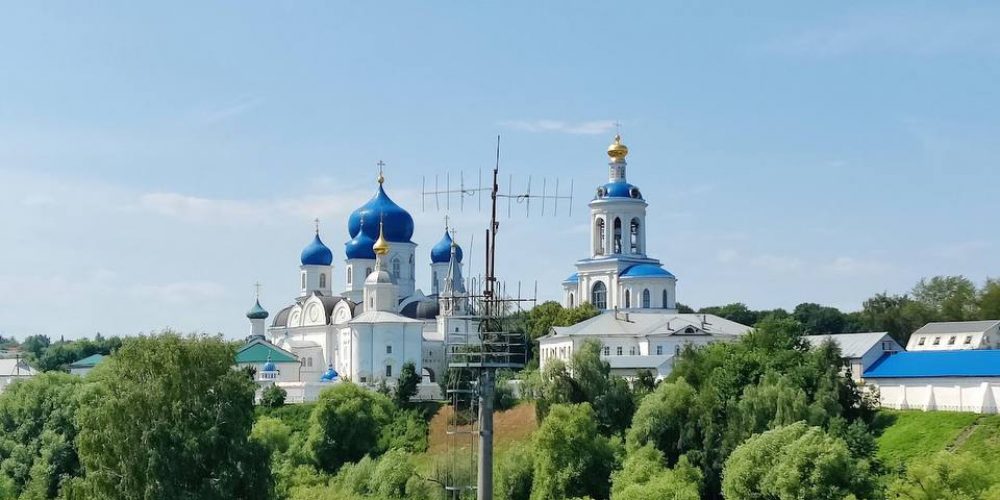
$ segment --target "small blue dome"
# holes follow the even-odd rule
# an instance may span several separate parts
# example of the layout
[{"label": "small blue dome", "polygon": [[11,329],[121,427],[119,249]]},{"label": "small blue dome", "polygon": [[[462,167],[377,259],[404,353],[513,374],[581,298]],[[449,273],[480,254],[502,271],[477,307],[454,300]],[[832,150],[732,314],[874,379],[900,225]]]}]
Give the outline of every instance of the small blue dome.
[{"label": "small blue dome", "polygon": [[[452,238],[448,231],[446,230],[444,235],[440,241],[431,249],[431,259],[432,263],[446,263],[450,262]],[[463,253],[461,247],[456,245],[456,257],[459,263],[462,263]]]},{"label": "small blue dome", "polygon": [[302,265],[313,265],[328,266],[332,264],[333,256],[332,252],[322,241],[317,233],[312,242],[303,249],[300,259]]},{"label": "small blue dome", "polygon": [[330,364],[328,368],[321,377],[320,381],[332,381],[338,379],[339,375]]},{"label": "small blue dome", "polygon": [[270,315],[260,304],[258,299],[253,307],[245,314],[248,319],[265,319]]},{"label": "small blue dome", "polygon": [[626,198],[643,200],[642,194],[638,187],[629,183],[622,181],[617,182],[610,182],[598,187],[595,199],[618,198]]},{"label": "small blue dome", "polygon": [[579,281],[579,277],[578,273],[572,273],[565,281],[564,279],[564,283],[578,283]]},{"label": "small blue dome", "polygon": [[412,216],[389,198],[380,184],[376,195],[361,207],[354,211],[349,218],[348,224],[349,234],[353,240],[362,230],[362,218],[365,222],[363,232],[374,241],[379,237],[379,221],[383,224],[384,238],[390,242],[410,242],[414,231],[414,222]]},{"label": "small blue dome", "polygon": [[345,252],[348,259],[375,259],[376,257],[373,248],[375,241],[363,232],[359,232],[359,234],[345,243]]},{"label": "small blue dome", "polygon": [[637,264],[626,269],[621,275],[622,278],[652,278],[665,277],[674,278],[674,275],[668,271],[657,265],[649,264]]},{"label": "small blue dome", "polygon": [[276,364],[269,360],[263,364],[262,369],[263,372],[273,372],[277,371],[277,369]]}]

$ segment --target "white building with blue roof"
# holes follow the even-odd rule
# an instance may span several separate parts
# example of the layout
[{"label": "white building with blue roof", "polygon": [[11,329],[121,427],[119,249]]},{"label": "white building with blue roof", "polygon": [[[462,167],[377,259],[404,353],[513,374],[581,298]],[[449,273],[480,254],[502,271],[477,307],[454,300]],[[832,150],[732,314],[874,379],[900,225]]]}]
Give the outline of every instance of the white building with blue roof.
[{"label": "white building with blue roof", "polygon": [[898,409],[906,409],[962,411],[984,413],[998,413],[998,403],[1000,399],[1000,349],[970,349],[966,350],[901,352],[885,355],[864,372],[865,383],[877,389],[881,406]]},{"label": "white building with blue roof", "polygon": [[478,331],[478,325],[467,316],[468,297],[461,270],[462,251],[446,228],[444,236],[430,249],[431,293],[427,295],[416,286],[416,243],[412,240],[415,225],[412,216],[389,197],[384,187],[385,178],[380,171],[375,196],[351,214],[347,222],[349,239],[345,244],[344,289],[334,293],[334,252],[321,240],[318,222],[314,239],[301,251],[299,271],[299,297],[275,314],[269,328],[264,325],[269,315],[258,300],[247,314],[252,326],[252,339],[262,340],[294,357],[299,367],[293,372],[287,369],[265,370],[265,360],[254,361],[254,368],[288,391],[291,402],[312,400],[325,385],[346,379],[362,384],[395,383],[403,364],[412,363],[425,382],[420,392],[432,398],[438,390],[437,379],[445,370],[445,340],[448,335]]},{"label": "white building with blue roof", "polygon": [[627,181],[626,172],[628,149],[617,135],[607,151],[609,158],[609,181],[598,187],[594,198],[590,203],[590,256],[576,262],[576,271],[563,282],[565,307],[573,307],[587,301],[602,310],[635,310],[676,312],[676,277],[662,266],[661,262],[647,255],[646,238],[646,210],[648,205],[639,188]]}]

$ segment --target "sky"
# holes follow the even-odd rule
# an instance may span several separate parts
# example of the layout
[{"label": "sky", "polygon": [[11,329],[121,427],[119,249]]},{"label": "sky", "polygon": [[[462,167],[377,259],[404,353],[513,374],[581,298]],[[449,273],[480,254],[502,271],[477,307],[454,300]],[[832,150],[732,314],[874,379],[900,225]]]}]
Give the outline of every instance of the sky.
[{"label": "sky", "polygon": [[470,197],[463,209],[421,196],[424,186],[462,175],[471,182],[492,168],[499,133],[504,187],[516,192],[556,183],[574,199],[544,213],[515,204],[498,233],[498,269],[509,289],[538,290],[539,299],[561,298],[561,282],[588,253],[588,202],[607,175],[606,152],[617,122],[630,149],[628,177],[649,201],[647,251],[678,277],[677,301],[696,307],[741,301],[752,308],[792,307],[807,300],[854,311],[874,292],[906,293],[920,277],[960,273],[978,282],[1000,274],[996,186],[1000,185],[1000,5],[968,2],[544,2],[4,2],[0,31],[0,335],[128,335],[168,329],[243,337],[250,331],[244,314],[253,303],[255,282],[262,282],[261,303],[273,313],[297,296],[299,253],[312,237],[314,217],[335,255],[334,283],[343,283],[347,216],[375,193],[378,160],[385,161],[386,190],[415,217],[419,287],[429,289],[429,253],[449,215],[467,254],[467,275],[480,273],[487,216]]}]

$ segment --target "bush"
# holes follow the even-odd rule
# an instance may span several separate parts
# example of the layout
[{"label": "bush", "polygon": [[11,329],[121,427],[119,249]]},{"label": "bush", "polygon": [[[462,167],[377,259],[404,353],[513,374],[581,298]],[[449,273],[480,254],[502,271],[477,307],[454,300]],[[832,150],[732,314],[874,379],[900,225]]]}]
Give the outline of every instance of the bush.
[{"label": "bush", "polygon": [[254,424],[249,437],[263,446],[270,454],[279,453],[283,453],[288,450],[291,436],[291,428],[279,419],[265,416],[259,418]]},{"label": "bush", "polygon": [[410,454],[403,450],[393,449],[384,454],[379,460],[369,480],[368,490],[380,498],[406,498],[406,484],[414,473],[414,467]]},{"label": "bush", "polygon": [[282,406],[285,404],[287,393],[283,388],[275,385],[271,385],[262,391],[260,405],[269,408],[277,408]]},{"label": "bush", "polygon": [[534,451],[529,445],[522,443],[507,450],[499,459],[496,467],[494,492],[499,500],[526,500],[530,498],[533,483],[534,465]]},{"label": "bush", "polygon": [[310,417],[310,427],[306,444],[306,448],[313,462],[321,471],[332,472],[338,469],[342,464],[358,460],[374,451],[378,452],[383,427],[392,421],[394,408],[390,400],[385,396],[360,387],[352,383],[344,382],[323,391]]}]

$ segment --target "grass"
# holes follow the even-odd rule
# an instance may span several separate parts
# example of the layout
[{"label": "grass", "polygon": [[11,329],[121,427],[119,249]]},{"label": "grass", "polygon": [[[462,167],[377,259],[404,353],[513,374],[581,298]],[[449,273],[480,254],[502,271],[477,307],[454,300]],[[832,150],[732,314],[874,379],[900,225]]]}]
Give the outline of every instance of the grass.
[{"label": "grass", "polygon": [[919,458],[928,457],[940,451],[948,449],[963,432],[978,419],[981,415],[970,413],[937,411],[931,412],[882,410],[878,422],[884,430],[878,439],[879,450],[878,455],[885,465],[893,469]]}]

